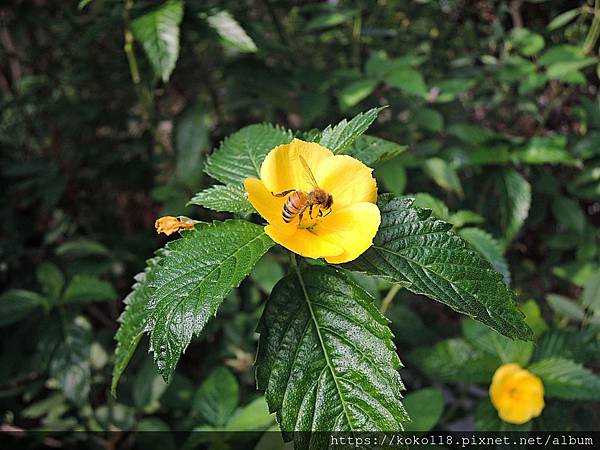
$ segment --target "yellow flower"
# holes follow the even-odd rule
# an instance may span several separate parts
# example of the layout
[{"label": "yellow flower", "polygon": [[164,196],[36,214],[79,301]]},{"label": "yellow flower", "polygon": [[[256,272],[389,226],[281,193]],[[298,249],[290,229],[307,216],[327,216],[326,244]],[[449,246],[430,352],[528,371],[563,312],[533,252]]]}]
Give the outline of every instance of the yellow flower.
[{"label": "yellow flower", "polygon": [[[266,233],[276,242],[296,253],[309,258],[324,258],[330,263],[341,263],[353,260],[370,247],[380,224],[380,212],[375,203],[377,198],[377,186],[371,169],[359,161],[347,155],[336,155],[321,145],[294,139],[291,143],[278,146],[267,155],[261,167],[260,174],[261,179],[247,178],[244,183],[249,200],[262,217],[267,220]],[[322,191],[319,197],[322,201],[311,208],[309,199],[314,199],[315,182]],[[284,206],[290,211],[285,213],[288,223],[284,219]],[[331,205],[327,204],[327,197],[331,195]]]},{"label": "yellow flower", "polygon": [[493,377],[489,391],[492,404],[498,412],[499,416],[503,421],[514,424],[523,424],[540,415],[544,407],[544,388],[542,382],[538,377],[514,363],[503,365],[497,369]]},{"label": "yellow flower", "polygon": [[197,221],[181,216],[182,217],[165,216],[156,220],[155,227],[158,234],[163,233],[167,235],[167,236],[181,229],[192,229]]}]

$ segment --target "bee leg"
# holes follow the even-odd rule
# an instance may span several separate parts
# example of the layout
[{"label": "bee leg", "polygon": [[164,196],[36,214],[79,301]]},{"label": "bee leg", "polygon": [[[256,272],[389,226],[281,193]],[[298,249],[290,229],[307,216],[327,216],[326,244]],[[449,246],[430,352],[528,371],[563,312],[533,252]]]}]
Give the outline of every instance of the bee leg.
[{"label": "bee leg", "polygon": [[295,191],[295,189],[291,189],[289,190],[288,190],[278,193],[271,192],[272,195],[276,197],[284,197],[288,195],[290,193]]},{"label": "bee leg", "polygon": [[314,205],[310,205],[309,210],[309,216],[312,220],[313,219],[312,214],[313,213],[313,209]]},{"label": "bee leg", "polygon": [[330,213],[331,215],[332,209],[330,208],[328,212],[325,214],[321,216],[325,217],[328,216]]}]

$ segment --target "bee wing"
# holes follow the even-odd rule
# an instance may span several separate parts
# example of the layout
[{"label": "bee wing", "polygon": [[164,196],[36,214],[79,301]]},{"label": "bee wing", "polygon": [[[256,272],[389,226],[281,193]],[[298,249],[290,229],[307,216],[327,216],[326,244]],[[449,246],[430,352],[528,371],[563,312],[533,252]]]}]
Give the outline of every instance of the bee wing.
[{"label": "bee wing", "polygon": [[308,182],[314,187],[318,187],[318,184],[308,164],[302,155],[298,155],[299,159],[305,170],[306,180]]}]

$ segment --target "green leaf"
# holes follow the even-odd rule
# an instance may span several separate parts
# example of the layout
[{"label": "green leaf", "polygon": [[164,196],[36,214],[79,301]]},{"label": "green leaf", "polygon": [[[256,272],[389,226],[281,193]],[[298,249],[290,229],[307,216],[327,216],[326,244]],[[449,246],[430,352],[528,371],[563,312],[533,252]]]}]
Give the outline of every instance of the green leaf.
[{"label": "green leaf", "polygon": [[525,321],[532,330],[534,334],[534,339],[536,339],[542,335],[546,330],[547,332],[548,327],[542,316],[541,311],[537,303],[532,298],[526,302],[521,304],[520,307],[521,311],[525,314]]},{"label": "green leaf", "polygon": [[379,82],[374,79],[364,79],[362,80],[354,81],[342,89],[339,94],[339,101],[341,110],[346,110],[360,103],[364,99],[368,97],[373,91]]},{"label": "green leaf", "polygon": [[202,177],[203,159],[203,151],[209,146],[209,131],[211,119],[206,107],[201,103],[198,103],[186,109],[176,120],[174,131],[174,138],[176,153],[176,160],[175,173],[178,180],[193,189],[197,188]]},{"label": "green leaf", "polygon": [[267,124],[255,124],[243,128],[225,139],[221,144],[218,150],[207,158],[205,170],[208,175],[226,184],[232,184],[241,186],[247,177],[260,177],[260,167],[267,153],[278,145],[289,143],[292,139],[292,134],[287,130]]},{"label": "green leaf", "polygon": [[434,346],[419,348],[410,353],[408,359],[431,379],[437,381],[483,383],[489,383],[495,371],[502,363],[497,356],[479,350],[461,339],[450,339],[438,343]]},{"label": "green leaf", "polygon": [[592,311],[600,311],[600,270],[597,270],[590,278],[584,287],[582,295],[582,305],[586,308]]},{"label": "green leaf", "polygon": [[257,47],[253,40],[231,14],[226,11],[221,11],[208,17],[207,20],[208,24],[217,32],[225,45],[241,52],[246,52],[251,53],[257,51]]},{"label": "green leaf", "polygon": [[559,398],[569,400],[584,400],[589,401],[600,400],[600,377],[580,364],[574,361],[562,358],[550,358],[536,362],[529,366],[528,370],[541,378],[544,385],[544,392],[545,396]]},{"label": "green leaf", "polygon": [[511,155],[511,159],[516,163],[533,164],[554,164],[577,165],[577,161],[570,155],[566,148],[567,141],[565,136],[546,136],[542,137],[533,137],[527,142],[526,146],[518,150]]},{"label": "green leaf", "polygon": [[548,294],[546,297],[547,302],[552,309],[558,314],[573,320],[580,322],[584,319],[585,313],[582,307],[573,300],[564,296],[556,294]]},{"label": "green leaf", "polygon": [[183,0],[169,0],[160,6],[142,16],[135,19],[131,24],[131,29],[134,36],[142,45],[147,56],[150,61],[155,72],[164,82],[168,81],[177,61],[179,53],[179,26],[183,16]]},{"label": "green leaf", "polygon": [[49,367],[49,373],[51,377],[55,378],[68,399],[78,404],[82,404],[87,399],[90,389],[91,376],[90,353],[92,338],[92,332],[91,327],[87,320],[80,316],[73,319],[65,316],[56,328],[56,344]]},{"label": "green leaf", "polygon": [[409,67],[401,67],[385,75],[384,79],[386,83],[405,92],[419,96],[424,98],[428,93],[427,86],[423,77],[419,71]]},{"label": "green leaf", "polygon": [[48,305],[48,300],[36,292],[20,289],[12,289],[5,292],[0,295],[0,327],[8,326],[21,320],[28,316],[31,312],[40,307]]},{"label": "green leaf", "polygon": [[442,114],[437,111],[433,109],[427,108],[422,108],[417,111],[413,119],[414,123],[418,126],[426,130],[433,132],[438,132],[442,131],[444,124],[444,119]]},{"label": "green leaf", "polygon": [[531,204],[531,186],[523,176],[513,169],[503,169],[499,175],[498,182],[501,197],[500,202],[501,225],[504,232],[504,242],[505,246],[509,244],[523,225],[528,215]]},{"label": "green leaf", "polygon": [[346,149],[344,153],[361,161],[369,167],[376,167],[385,162],[405,152],[408,147],[381,138],[367,135],[362,135],[355,139]]},{"label": "green leaf", "polygon": [[111,284],[105,281],[100,280],[95,277],[87,275],[76,275],[71,281],[66,288],[62,300],[63,303],[80,303],[78,304],[106,301],[110,301],[116,298],[117,294]]},{"label": "green leaf", "polygon": [[393,160],[387,161],[375,169],[374,175],[380,183],[381,182],[386,190],[397,195],[403,195],[407,182],[407,174],[401,158],[394,158]]},{"label": "green leaf", "polygon": [[270,413],[264,396],[259,396],[247,405],[239,409],[230,421],[226,425],[225,430],[230,431],[246,431],[263,430],[271,425],[275,420],[274,415]]},{"label": "green leaf", "polygon": [[308,22],[305,27],[305,31],[308,32],[316,31],[332,27],[339,25],[343,23],[350,18],[354,14],[354,10],[350,10],[346,11],[336,11],[328,12],[319,15],[315,17]]},{"label": "green leaf", "polygon": [[159,407],[158,401],[166,390],[168,386],[156,371],[154,365],[150,359],[146,359],[137,373],[135,377],[132,390],[132,394],[135,405],[138,409],[142,409],[147,412],[151,412]]},{"label": "green leaf", "polygon": [[190,343],[192,335],[200,333],[209,319],[216,314],[217,308],[230,291],[238,286],[260,258],[274,243],[265,233],[263,227],[241,220],[230,220],[223,222],[214,222],[210,224],[198,224],[194,230],[182,232],[182,238],[168,243],[166,247],[168,253],[158,261],[155,269],[148,274],[147,282],[152,291],[148,306],[150,317],[146,330],[150,332],[151,349],[160,372],[168,382],[181,354]]},{"label": "green leaf", "polygon": [[534,342],[528,341],[512,340],[499,334],[487,326],[472,320],[465,320],[463,323],[463,333],[465,340],[478,349],[482,351],[499,357],[502,363],[509,363],[514,362],[524,366],[529,362],[534,350]]},{"label": "green leaf", "polygon": [[330,267],[313,266],[285,277],[275,287],[268,301],[258,328],[260,336],[257,364],[257,386],[265,391],[270,411],[275,411],[286,442],[295,437],[295,448],[321,448],[328,437],[317,434],[294,434],[294,431],[400,431],[407,416],[400,401],[403,386],[397,370],[401,365],[396,353],[388,323],[373,304],[373,299],[344,273]]},{"label": "green leaf", "polygon": [[528,56],[534,55],[543,49],[545,44],[544,38],[539,34],[533,32],[525,28],[513,28],[508,41],[522,54]]},{"label": "green leaf", "polygon": [[266,294],[271,294],[270,293],[277,282],[283,277],[284,273],[282,267],[272,255],[266,254],[256,264],[250,276]]},{"label": "green leaf", "polygon": [[448,133],[467,143],[477,145],[482,144],[492,139],[496,136],[496,133],[490,129],[469,123],[459,122],[451,125],[447,128]]},{"label": "green leaf", "polygon": [[576,8],[564,12],[555,17],[547,26],[548,31],[553,31],[566,25],[570,22],[581,13],[581,8]]},{"label": "green leaf", "polygon": [[[460,228],[468,224],[481,224],[486,220],[479,214],[469,210],[459,210],[449,215],[448,221],[453,224],[455,228]],[[504,272],[497,267],[492,263],[495,268],[504,275]],[[470,242],[472,245],[474,243]]]},{"label": "green leaf", "polygon": [[461,238],[450,231],[450,224],[430,217],[430,211],[411,207],[412,201],[385,194],[379,197],[378,205],[382,215],[380,227],[372,247],[351,263],[347,264],[348,268],[380,276],[399,284],[418,294],[426,295],[486,324],[508,337],[526,339],[531,338],[531,331],[524,322],[522,313],[517,309],[513,293],[505,285],[502,275],[497,272]]},{"label": "green leaf", "polygon": [[[147,260],[147,266],[145,270],[134,277],[135,282],[132,288],[132,292],[124,299],[125,308],[118,319],[120,326],[115,336],[117,343],[115,351],[115,361],[112,376],[111,391],[112,395],[116,397],[116,390],[120,377],[123,373],[135,351],[143,334],[149,318],[149,313],[146,308],[149,301],[151,292],[146,281],[149,273],[156,264],[160,256]],[[163,255],[167,253],[160,250],[159,255]]]},{"label": "green leaf", "polygon": [[60,270],[55,264],[49,262],[45,262],[36,268],[36,275],[38,282],[42,288],[42,290],[48,298],[55,301],[59,299],[65,282],[64,276]]},{"label": "green leaf", "polygon": [[75,258],[79,257],[100,256],[106,256],[110,254],[110,252],[108,248],[99,242],[86,239],[79,239],[68,241],[60,245],[56,250],[56,254],[59,256],[71,257]]},{"label": "green leaf", "polygon": [[412,392],[405,397],[403,402],[406,410],[411,417],[411,421],[404,424],[405,431],[410,432],[421,432],[430,431],[438,422],[443,412],[444,404],[442,393],[439,389],[431,388],[427,388]]},{"label": "green leaf", "polygon": [[344,119],[333,127],[330,125],[324,130],[320,138],[319,143],[323,146],[329,149],[336,154],[344,154],[353,141],[363,134],[376,119],[379,113],[384,107],[371,109],[356,116],[349,121]]},{"label": "green leaf", "polygon": [[510,285],[511,279],[510,273],[507,262],[503,255],[503,250],[501,244],[493,238],[490,234],[479,228],[464,228],[458,232],[460,236],[468,242],[480,253],[485,257],[494,268],[494,269],[502,274],[506,285]]},{"label": "green leaf", "polygon": [[188,203],[204,207],[215,211],[224,212],[228,212],[247,215],[256,212],[248,200],[244,190],[234,185],[214,185],[196,194]]},{"label": "green leaf", "polygon": [[423,167],[424,171],[438,186],[447,191],[455,193],[462,197],[464,195],[461,183],[455,169],[444,160],[436,157],[437,158],[430,158],[425,161]]},{"label": "green leaf", "polygon": [[218,427],[225,425],[228,422],[238,405],[239,399],[239,385],[236,379],[229,370],[223,367],[218,367],[206,378],[194,396],[193,405],[193,410],[199,414],[211,424]]}]

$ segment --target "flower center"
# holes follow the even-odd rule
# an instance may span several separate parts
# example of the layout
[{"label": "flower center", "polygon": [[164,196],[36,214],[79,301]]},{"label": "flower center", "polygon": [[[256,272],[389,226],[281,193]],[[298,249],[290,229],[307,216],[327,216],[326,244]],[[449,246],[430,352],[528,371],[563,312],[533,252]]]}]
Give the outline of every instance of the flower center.
[{"label": "flower center", "polygon": [[318,204],[311,207],[307,207],[303,214],[301,220],[299,215],[297,227],[300,229],[306,229],[309,231],[311,231],[323,221],[325,217],[331,213],[331,209]]}]

